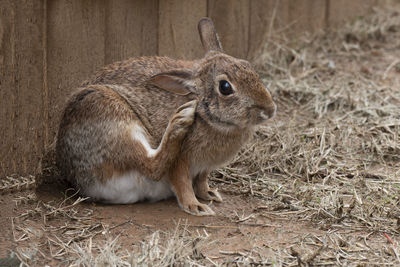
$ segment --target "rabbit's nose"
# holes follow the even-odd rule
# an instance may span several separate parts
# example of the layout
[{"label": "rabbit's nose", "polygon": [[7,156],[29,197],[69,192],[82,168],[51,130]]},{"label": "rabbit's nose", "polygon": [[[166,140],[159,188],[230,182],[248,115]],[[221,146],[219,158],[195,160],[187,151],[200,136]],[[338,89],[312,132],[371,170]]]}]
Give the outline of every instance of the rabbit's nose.
[{"label": "rabbit's nose", "polygon": [[275,103],[271,103],[273,104],[267,106],[261,113],[261,115],[264,119],[268,119],[272,118],[276,115],[276,111],[277,107]]}]

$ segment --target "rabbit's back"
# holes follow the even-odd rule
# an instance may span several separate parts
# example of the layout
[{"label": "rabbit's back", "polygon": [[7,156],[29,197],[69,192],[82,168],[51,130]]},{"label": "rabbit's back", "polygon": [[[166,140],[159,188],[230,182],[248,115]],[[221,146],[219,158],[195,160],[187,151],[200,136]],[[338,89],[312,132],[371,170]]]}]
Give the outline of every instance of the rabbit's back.
[{"label": "rabbit's back", "polygon": [[189,69],[193,68],[193,62],[172,59],[167,57],[158,57],[154,56],[152,57],[130,58],[122,61],[116,62],[106,66],[96,73],[81,85],[84,86],[98,84],[125,84],[131,86],[141,86],[153,76],[160,73],[169,71],[173,69],[179,69],[184,68]]}]

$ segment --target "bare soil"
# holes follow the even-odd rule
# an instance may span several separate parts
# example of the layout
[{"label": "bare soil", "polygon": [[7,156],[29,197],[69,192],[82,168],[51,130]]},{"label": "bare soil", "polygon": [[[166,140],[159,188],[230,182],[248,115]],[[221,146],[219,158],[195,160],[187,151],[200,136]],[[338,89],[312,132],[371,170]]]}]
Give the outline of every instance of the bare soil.
[{"label": "bare soil", "polygon": [[[278,218],[257,215],[257,211],[265,209],[265,203],[256,198],[243,195],[231,195],[222,193],[224,203],[209,203],[216,212],[217,216],[198,217],[187,214],[182,211],[174,198],[154,203],[139,203],[132,205],[108,205],[90,202],[83,202],[76,206],[76,212],[81,214],[91,209],[90,218],[90,228],[98,228],[94,240],[103,240],[109,235],[118,235],[122,246],[127,247],[137,244],[156,231],[173,232],[178,224],[187,225],[189,230],[206,231],[210,239],[216,241],[208,246],[203,252],[212,259],[225,258],[229,255],[237,255],[251,251],[256,247],[265,248],[263,252],[265,257],[274,256],[267,251],[270,246],[278,246],[287,245],[309,233],[320,235],[323,231],[317,229],[308,223],[295,220],[282,220]],[[64,199],[62,188],[54,189],[54,185],[44,185],[33,191],[27,191],[3,196],[0,205],[0,226],[2,230],[0,234],[0,257],[5,257],[18,247],[27,249],[37,245],[44,246],[41,252],[46,255],[46,260],[37,262],[34,264],[44,263],[48,260],[55,264],[59,262],[52,259],[50,248],[45,245],[49,237],[44,229],[64,227],[68,230],[71,222],[63,216],[57,216],[48,219],[45,223],[42,219],[44,215],[33,212],[23,220],[24,231],[19,230],[10,223],[12,219],[19,222],[18,216],[29,211],[36,211],[39,202],[46,203],[62,203]],[[15,200],[20,197],[24,199],[28,195],[33,195],[34,199],[17,204]],[[29,242],[22,242],[28,236]],[[21,243],[14,241],[20,239]]]}]

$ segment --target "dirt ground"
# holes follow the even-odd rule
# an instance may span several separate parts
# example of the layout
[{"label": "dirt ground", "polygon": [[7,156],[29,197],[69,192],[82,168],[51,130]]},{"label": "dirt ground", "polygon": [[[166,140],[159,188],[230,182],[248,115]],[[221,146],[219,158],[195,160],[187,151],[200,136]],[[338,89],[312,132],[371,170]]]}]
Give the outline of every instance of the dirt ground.
[{"label": "dirt ground", "polygon": [[[175,199],[170,199],[156,203],[141,203],[133,205],[106,205],[94,203],[81,203],[76,208],[76,220],[81,220],[75,230],[72,222],[62,216],[50,216],[44,228],[51,228],[50,232],[54,231],[60,234],[60,228],[64,228],[63,233],[70,231],[72,236],[84,235],[78,239],[85,239],[85,230],[95,240],[106,240],[110,236],[119,236],[118,240],[124,248],[134,246],[156,231],[174,231],[178,224],[190,231],[199,231],[216,242],[208,245],[205,253],[211,259],[216,260],[230,256],[240,256],[242,252],[250,251],[256,247],[263,248],[264,256],[273,256],[268,250],[269,246],[278,246],[284,244],[288,244],[306,234],[321,234],[322,232],[306,222],[300,222],[296,220],[281,220],[277,218],[266,216],[261,217],[254,213],[259,209],[264,209],[264,203],[259,200],[246,196],[222,194],[225,200],[222,204],[216,203],[211,205],[218,215],[211,217],[197,217],[189,215],[181,211]],[[33,213],[24,222],[24,230],[16,228],[13,233],[9,218],[20,216],[29,210],[34,211],[39,201],[46,203],[59,203],[63,201],[62,192],[55,193],[53,189],[46,186],[41,188],[35,193],[36,199],[16,205],[14,200],[19,196],[26,197],[26,193],[5,196],[2,200],[1,207],[2,215],[0,225],[5,230],[1,232],[1,258],[9,254],[8,250],[15,250],[23,243],[29,247],[23,240],[34,240],[44,248],[40,251],[47,256],[38,262],[49,261],[54,264],[59,264],[53,259],[58,258],[51,250],[48,241],[49,237],[43,227],[42,215]],[[90,218],[87,222],[86,228],[82,229],[82,221],[86,219],[85,213],[89,211]],[[16,239],[22,242],[12,242]],[[97,232],[94,236],[92,231]]]},{"label": "dirt ground", "polygon": [[232,164],[212,173],[212,185],[218,188],[224,199],[224,203],[209,203],[217,215],[212,217],[195,217],[182,212],[174,199],[153,203],[140,203],[132,205],[104,205],[85,201],[62,187],[44,183],[35,190],[27,190],[4,194],[0,200],[0,257],[33,266],[129,266],[133,265],[148,266],[182,265],[193,266],[247,265],[298,266],[400,266],[400,50],[400,7],[379,9],[366,18],[360,18],[338,31],[305,36],[298,40],[287,39],[283,36],[271,37],[256,63],[263,81],[271,91],[278,105],[278,115],[270,124],[258,130],[253,140],[238,156]]}]

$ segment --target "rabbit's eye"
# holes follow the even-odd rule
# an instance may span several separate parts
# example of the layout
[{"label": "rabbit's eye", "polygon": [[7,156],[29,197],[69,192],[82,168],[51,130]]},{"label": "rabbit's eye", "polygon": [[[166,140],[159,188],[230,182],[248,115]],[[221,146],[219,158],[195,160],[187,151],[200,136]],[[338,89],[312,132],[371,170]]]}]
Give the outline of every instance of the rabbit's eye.
[{"label": "rabbit's eye", "polygon": [[225,80],[221,80],[219,83],[219,90],[222,95],[229,95],[233,93],[233,91],[232,87],[229,82]]}]

